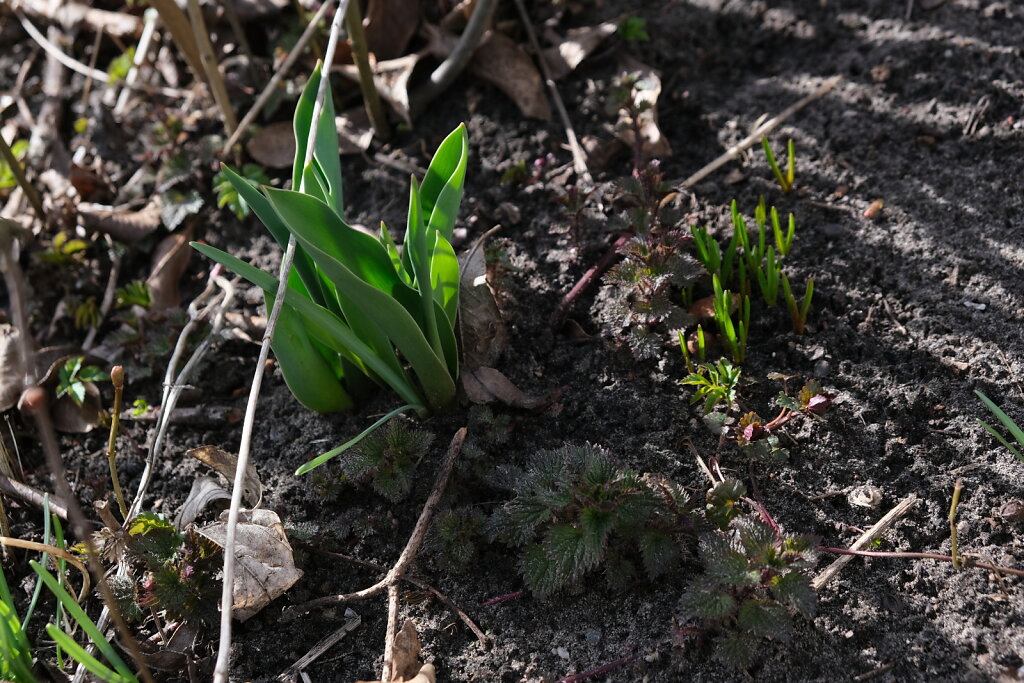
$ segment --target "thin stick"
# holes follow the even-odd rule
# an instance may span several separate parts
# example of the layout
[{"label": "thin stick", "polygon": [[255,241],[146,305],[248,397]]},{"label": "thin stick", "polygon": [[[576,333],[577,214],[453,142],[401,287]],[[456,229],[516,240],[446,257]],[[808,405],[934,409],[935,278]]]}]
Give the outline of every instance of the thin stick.
[{"label": "thin stick", "polygon": [[586,157],[578,141],[570,119],[556,84],[552,77],[538,40],[522,0],[514,0],[523,25],[531,44],[541,71],[564,128],[569,146],[573,159],[574,170],[588,188],[594,183],[586,163]]},{"label": "thin stick", "polygon": [[[17,498],[44,510],[44,493],[28,485],[10,478],[4,474],[0,474],[0,493]],[[67,509],[62,499],[51,495],[49,499],[50,510],[64,520],[68,520]]]},{"label": "thin stick", "polygon": [[100,34],[105,33],[118,37],[133,36],[139,31],[140,23],[139,18],[125,12],[116,12],[93,8],[86,4],[75,2],[54,3],[47,0],[1,0],[3,4],[14,10],[24,10],[30,14],[59,23],[66,29],[76,29],[83,23]]},{"label": "thin stick", "polygon": [[237,128],[237,119],[229,97],[217,62],[198,0],[188,0],[187,6],[188,16],[206,76],[206,81],[222,114],[225,129],[229,135]]},{"label": "thin stick", "polygon": [[427,105],[447,89],[463,71],[479,46],[496,4],[496,0],[478,0],[468,23],[451,54],[432,72],[428,81],[412,98],[411,109],[414,116],[422,112]]},{"label": "thin stick", "polygon": [[393,681],[394,649],[395,641],[398,629],[397,623],[398,619],[399,597],[399,585],[396,581],[388,587],[388,610],[381,678],[381,682]]},{"label": "thin stick", "polygon": [[391,135],[391,129],[382,106],[380,96],[373,79],[374,75],[368,60],[368,50],[360,12],[359,4],[350,2],[347,9],[346,25],[352,48],[353,60],[357,68],[359,85],[363,96],[364,105],[375,134],[380,140],[387,140]]},{"label": "thin stick", "polygon": [[549,318],[548,323],[549,327],[553,329],[559,324],[564,316],[583,292],[591,286],[603,272],[609,268],[615,260],[621,248],[625,246],[632,237],[632,234],[623,234],[616,240],[596,264],[586,271],[569,292],[565,295]]},{"label": "thin stick", "polygon": [[949,520],[951,539],[951,551],[952,563],[955,569],[960,569],[962,565],[958,556],[958,544],[956,522],[955,522],[957,510],[963,485],[962,478],[958,477],[955,483],[948,519]]},{"label": "thin stick", "polygon": [[[917,495],[911,494],[891,510],[856,540],[850,547],[849,551],[841,551],[843,556],[838,558],[814,578],[811,583],[813,590],[818,591],[840,572],[843,567],[850,562],[855,554],[859,554],[860,549],[868,545],[872,539],[881,534],[907,513],[917,502]],[[837,552],[827,548],[820,548],[821,551]]]},{"label": "thin stick", "polygon": [[148,8],[144,13],[144,28],[133,59],[133,63],[124,80],[124,87],[119,96],[113,110],[114,116],[119,116],[127,104],[131,87],[136,81],[140,72],[141,65],[145,62],[155,31],[156,23],[160,14],[153,8]]},{"label": "thin stick", "polygon": [[304,48],[318,29],[320,21],[331,6],[332,2],[324,2],[313,16],[306,28],[281,65],[276,69],[274,74],[256,101],[243,118],[220,151],[222,155],[226,156],[253,122],[276,91],[279,85],[303,52]]},{"label": "thin stick", "polygon": [[287,669],[278,676],[278,681],[289,681],[294,679],[301,671],[312,663],[361,624],[361,617],[350,610],[345,615],[352,614],[351,618],[338,630],[324,638]]},{"label": "thin stick", "polygon": [[111,265],[102,301],[100,307],[98,321],[90,327],[86,337],[82,344],[82,350],[87,351],[93,347],[100,326],[109,313],[114,303],[121,264],[121,257],[115,248],[110,235],[105,235],[106,241],[110,249]]},{"label": "thin stick", "polygon": [[112,368],[110,376],[114,391],[114,404],[112,410],[107,452],[108,466],[110,470],[112,485],[124,523],[129,521],[127,508],[120,483],[116,463],[116,440],[119,429],[119,423],[122,406],[124,382],[124,366],[118,365]]},{"label": "thin stick", "polygon": [[32,39],[49,54],[67,68],[100,82],[106,82],[107,78],[106,72],[91,68],[70,57],[43,35],[19,10],[15,13],[23,27]]},{"label": "thin stick", "polygon": [[[821,546],[816,550],[842,555],[841,559],[850,560],[855,557],[893,558],[916,559],[927,559],[952,563],[954,560],[953,556],[936,553],[906,552],[867,551],[827,547]],[[958,559],[963,566],[989,570],[1001,574],[1007,574],[1024,577],[1024,570],[1004,567],[988,563],[978,562],[968,556],[960,556]]]},{"label": "thin stick", "polygon": [[28,181],[25,175],[23,168],[4,138],[0,134],[0,153],[15,177],[17,183],[22,189],[32,206],[40,223],[45,225],[45,213],[41,199],[35,189]]},{"label": "thin stick", "polygon": [[[279,285],[268,320],[247,402],[229,511],[224,548],[224,563],[219,646],[214,675],[214,683],[227,683],[230,666],[230,654],[234,576],[235,540],[244,481],[250,453],[255,413],[273,335],[284,302],[296,247],[296,237],[291,233],[279,272]],[[319,86],[311,117],[310,128],[305,151],[304,168],[311,163],[315,146],[315,138],[328,87],[330,69],[349,0],[342,0],[332,23]]]},{"label": "thin stick", "polygon": [[291,620],[316,608],[360,600],[375,595],[402,577],[407,567],[417,553],[424,538],[432,516],[442,496],[457,456],[461,451],[466,434],[466,428],[462,427],[455,435],[452,440],[431,494],[425,504],[418,521],[401,555],[387,575],[376,584],[357,592],[323,597],[285,609],[282,619]]},{"label": "thin stick", "polygon": [[777,116],[766,121],[757,127],[749,136],[730,148],[723,154],[705,166],[682,182],[681,187],[690,188],[730,161],[736,158],[744,151],[750,147],[760,143],[760,139],[766,135],[809,104],[824,96],[840,82],[841,76],[834,76],[826,81],[814,91],[786,109]]}]

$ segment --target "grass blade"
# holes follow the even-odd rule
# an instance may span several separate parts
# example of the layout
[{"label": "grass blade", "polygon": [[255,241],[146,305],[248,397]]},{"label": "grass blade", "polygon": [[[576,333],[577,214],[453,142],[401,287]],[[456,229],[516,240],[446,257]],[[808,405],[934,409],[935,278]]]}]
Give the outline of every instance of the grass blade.
[{"label": "grass blade", "polygon": [[378,420],[354,438],[300,466],[295,473],[297,475],[303,475],[323,464],[357,444],[374,431],[394,417],[403,412],[413,409],[419,410],[423,406],[405,405],[390,412]]}]

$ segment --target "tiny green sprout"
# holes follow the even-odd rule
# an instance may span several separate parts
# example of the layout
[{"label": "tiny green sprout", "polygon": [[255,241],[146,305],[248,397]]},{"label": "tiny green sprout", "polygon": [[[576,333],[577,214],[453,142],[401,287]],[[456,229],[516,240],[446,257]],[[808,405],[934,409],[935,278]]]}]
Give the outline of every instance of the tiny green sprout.
[{"label": "tiny green sprout", "polygon": [[107,69],[108,81],[108,85],[113,85],[125,79],[132,67],[135,55],[135,46],[129,46],[125,52],[113,59]]},{"label": "tiny green sprout", "polygon": [[814,279],[810,277],[807,281],[804,296],[802,301],[799,305],[793,294],[787,277],[783,272],[782,279],[783,290],[795,334],[803,334],[805,329],[806,321],[812,298],[814,289]]},{"label": "tiny green sprout", "polygon": [[1008,431],[1019,446],[1020,450],[1013,445],[991,425],[979,419],[979,424],[999,441],[1005,447],[1019,459],[1024,460],[1024,432],[1015,421],[1011,418],[982,392],[976,389],[975,393],[988,409]]},{"label": "tiny green sprout", "polygon": [[73,316],[75,328],[80,330],[84,330],[98,326],[101,320],[101,314],[95,297],[90,296],[84,301],[80,303],[75,307]]},{"label": "tiny green sprout", "polygon": [[88,128],[89,122],[88,118],[84,117],[80,117],[75,120],[73,124],[73,128],[76,133],[81,134],[85,132]]},{"label": "tiny green sprout", "polygon": [[761,138],[762,146],[766,159],[783,193],[787,194],[792,190],[795,179],[796,162],[795,149],[795,144],[793,139],[789,139],[787,146],[787,164],[785,174],[780,168],[766,136]]},{"label": "tiny green sprout", "polygon": [[137,418],[145,414],[150,408],[150,406],[146,400],[142,398],[138,398],[133,401],[131,413],[132,417]]},{"label": "tiny green sprout", "polygon": [[[681,349],[688,372],[695,374],[697,370],[690,353],[686,339],[685,339],[683,330],[678,330],[677,333]],[[698,325],[695,333],[697,350],[697,358],[699,363],[704,363],[706,360],[706,340],[702,325]]]},{"label": "tiny green sprout", "polygon": [[782,266],[781,261],[776,259],[774,247],[770,246],[767,249],[766,259],[758,268],[755,272],[755,275],[763,297],[767,305],[774,307],[777,303],[779,285],[782,273],[781,270]]},{"label": "tiny green sprout", "polygon": [[785,236],[782,230],[777,209],[773,206],[771,210],[771,217],[777,253],[781,256],[787,256],[791,248],[795,233],[795,219],[794,214],[790,213],[788,219],[788,224]]},{"label": "tiny green sprout", "polygon": [[116,290],[115,296],[116,306],[119,308],[126,308],[137,305],[147,309],[151,304],[151,294],[148,285],[142,281],[133,281]]},{"label": "tiny green sprout", "polygon": [[80,258],[82,254],[89,246],[84,240],[78,239],[71,239],[66,231],[60,231],[54,237],[50,247],[45,250],[40,256],[44,261],[58,265],[66,265]]},{"label": "tiny green sprout", "polygon": [[[720,331],[724,345],[729,349],[734,362],[740,365],[744,361],[749,328],[750,312],[750,297],[744,294],[734,294],[728,290],[723,289],[718,275],[713,275],[714,299],[713,303],[714,317]],[[736,305],[737,298],[740,312],[739,320],[734,323],[731,312]]]},{"label": "tiny green sprout", "polygon": [[[226,171],[222,169],[214,176],[214,190],[217,196],[217,204],[218,208],[228,207],[240,220],[245,218],[250,213],[250,208],[244,197],[236,190]],[[269,184],[270,180],[263,171],[262,167],[256,164],[248,163],[242,167],[240,175],[248,181],[258,186]]]},{"label": "tiny green sprout", "polygon": [[647,31],[647,23],[646,19],[635,16],[626,16],[619,24],[617,28],[618,33],[628,42],[650,42],[650,37]]},{"label": "tiny green sprout", "polygon": [[728,359],[722,358],[716,364],[708,363],[703,363],[698,366],[696,371],[679,382],[687,386],[692,386],[696,388],[694,395],[691,399],[691,404],[704,400],[703,410],[705,414],[711,413],[720,403],[724,403],[727,409],[731,409],[735,405],[741,372],[740,367],[733,365]]},{"label": "tiny green sprout", "polygon": [[[0,156],[0,190],[6,190],[17,186],[17,177],[15,171],[4,157]],[[27,154],[29,144],[27,140],[17,140],[10,145],[10,149],[14,158],[18,162],[23,161]]]},{"label": "tiny green sprout", "polygon": [[97,367],[93,366],[83,366],[84,357],[70,357],[59,370],[59,381],[57,387],[57,399],[66,395],[70,396],[77,405],[81,406],[85,398],[86,392],[86,383],[91,382],[107,381],[111,377]]}]

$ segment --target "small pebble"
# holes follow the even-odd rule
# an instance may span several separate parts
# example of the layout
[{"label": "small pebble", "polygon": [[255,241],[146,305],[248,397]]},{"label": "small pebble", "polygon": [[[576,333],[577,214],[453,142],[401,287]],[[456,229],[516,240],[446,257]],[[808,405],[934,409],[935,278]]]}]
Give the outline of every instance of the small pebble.
[{"label": "small pebble", "polygon": [[564,660],[568,660],[570,655],[567,649],[563,647],[559,647],[552,650],[552,654],[554,654],[560,658]]},{"label": "small pebble", "polygon": [[597,629],[587,629],[585,632],[585,638],[589,645],[594,646],[598,645],[602,638],[602,632]]},{"label": "small pebble", "polygon": [[864,485],[851,490],[847,497],[848,503],[852,506],[868,508],[877,508],[881,504],[883,496],[881,489],[872,485]]},{"label": "small pebble", "polygon": [[831,371],[830,363],[826,360],[819,360],[814,364],[813,373],[814,377],[819,379],[827,377]]},{"label": "small pebble", "polygon": [[980,311],[986,310],[987,306],[985,303],[981,303],[965,300],[963,303],[965,307]]}]

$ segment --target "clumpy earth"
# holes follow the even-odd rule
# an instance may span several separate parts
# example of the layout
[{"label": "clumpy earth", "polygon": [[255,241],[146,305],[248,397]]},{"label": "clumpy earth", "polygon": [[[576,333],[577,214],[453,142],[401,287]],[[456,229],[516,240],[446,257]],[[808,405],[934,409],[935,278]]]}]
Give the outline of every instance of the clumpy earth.
[{"label": "clumpy earth", "polygon": [[[526,393],[556,396],[545,410],[462,408],[425,424],[437,436],[409,497],[399,505],[326,474],[296,479],[295,467],[349,437],[394,405],[394,397],[378,395],[352,414],[321,417],[299,406],[276,371],[268,376],[256,419],[254,456],[265,487],[264,503],[291,526],[317,525],[319,546],[388,565],[398,558],[448,442],[459,426],[468,425],[474,449],[457,467],[444,504],[472,504],[489,513],[507,494],[480,486],[479,471],[528,462],[537,451],[568,443],[599,443],[634,471],[664,474],[702,497],[707,484],[689,446],[760,491],[765,506],[786,531],[816,534],[826,546],[845,547],[901,500],[915,495],[918,503],[883,535],[878,550],[950,552],[949,505],[955,479],[964,480],[957,527],[962,552],[1011,568],[1024,562],[1021,527],[996,513],[1023,488],[1024,465],[983,431],[975,418],[989,419],[973,390],[981,390],[1024,424],[1024,225],[1021,184],[1024,173],[1024,11],[1016,3],[975,0],[880,2],[699,0],[628,3],[608,0],[566,14],[557,30],[592,25],[631,12],[646,20],[651,42],[610,42],[558,84],[578,136],[609,138],[606,102],[623,53],[661,72],[660,126],[675,153],[660,160],[666,182],[676,184],[746,136],[762,113],[775,114],[838,74],[839,84],[770,135],[776,149],[793,137],[798,157],[796,191],[783,196],[756,147],[678,197],[678,227],[706,224],[720,239],[730,235],[728,204],[734,197],[749,216],[759,196],[797,218],[796,242],[785,267],[793,283],[816,279],[807,334],[794,336],[784,310],[755,306],[742,391],[745,403],[767,416],[782,385],[770,373],[818,379],[837,401],[824,420],[791,423],[787,462],[752,465],[708,431],[679,381],[687,370],[670,337],[655,359],[640,361],[601,331],[605,292],[593,287],[568,311],[567,323],[551,331],[547,319],[565,293],[614,241],[623,211],[612,187],[631,172],[628,154],[594,171],[599,185],[576,243],[557,199],[566,189],[560,166],[571,162],[557,118],[544,122],[526,119],[497,90],[466,75],[408,131],[391,142],[418,163],[459,120],[467,122],[472,151],[461,223],[471,240],[500,223],[493,247],[503,262],[496,285],[511,342],[496,366]],[[695,565],[614,591],[599,578],[544,600],[526,596],[489,606],[480,603],[524,588],[512,550],[480,540],[474,560],[462,569],[446,565],[428,548],[413,572],[461,605],[494,640],[486,650],[445,606],[408,586],[399,615],[416,621],[426,659],[445,681],[552,681],[629,657],[627,665],[589,680],[737,680],[741,675],[714,662],[699,641],[670,644],[680,622],[679,596]],[[857,558],[820,590],[817,617],[798,621],[792,642],[767,645],[749,675],[758,680],[1015,681],[1024,662],[1024,600],[1019,579],[927,560]],[[298,549],[304,579],[234,633],[232,680],[269,681],[345,621],[344,608],[320,609],[293,622],[280,619],[285,606],[366,587],[380,578],[369,570]],[[353,605],[363,624],[306,670],[314,680],[373,679],[380,666],[386,602],[379,596]],[[346,156],[347,196],[353,223],[402,225],[407,179],[403,171]],[[240,425],[175,426],[154,487],[154,509],[173,516],[200,468],[181,454],[202,443],[237,449]],[[193,404],[241,407],[258,347],[236,340],[219,343],[196,380]],[[254,218],[239,224],[222,213],[202,238],[272,268],[279,258]],[[555,160],[534,184],[500,182],[508,168],[552,154]],[[83,459],[102,448],[102,435],[64,443],[76,465],[102,473],[101,464]],[[876,507],[851,505],[848,494],[865,485],[878,488]],[[141,453],[124,454],[129,489],[138,481]],[[551,4],[534,1],[528,8],[537,23],[555,13]],[[260,313],[258,293],[241,296],[246,313]],[[190,287],[196,292],[206,265],[194,260]],[[864,211],[879,199],[885,208],[872,218]],[[835,558],[821,553],[814,574]],[[156,403],[159,388],[138,388]]]}]

